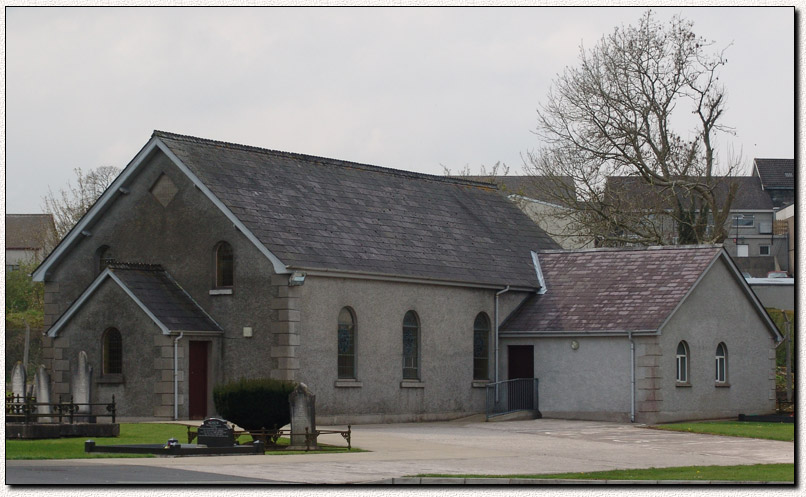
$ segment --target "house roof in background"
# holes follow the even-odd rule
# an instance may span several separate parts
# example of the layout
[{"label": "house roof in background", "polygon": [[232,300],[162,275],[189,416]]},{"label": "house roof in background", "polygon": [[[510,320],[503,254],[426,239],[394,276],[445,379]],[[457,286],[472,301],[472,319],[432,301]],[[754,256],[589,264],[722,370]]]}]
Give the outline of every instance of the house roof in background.
[{"label": "house roof in background", "polygon": [[501,325],[501,332],[614,332],[658,330],[676,308],[723,249],[719,246],[672,246],[662,247],[540,252],[538,256],[548,292],[532,296]]},{"label": "house roof in background", "polygon": [[[649,184],[642,178],[634,176],[608,176],[605,195],[614,195],[619,194],[622,201],[639,208],[652,208],[660,202],[667,204],[664,208],[672,208],[674,204],[671,190]],[[720,177],[716,187],[716,194],[717,202],[722,203],[727,195],[730,182],[738,182],[738,189],[730,210],[773,210],[773,203],[769,196],[762,190],[759,178],[754,176]]]},{"label": "house roof in background", "polygon": [[536,288],[538,284],[530,252],[559,246],[492,185],[461,179],[428,175],[312,156],[270,150],[156,131],[154,135],[220,200],[270,252],[291,268],[338,270],[495,285],[507,285]]},{"label": "house roof in background", "polygon": [[56,321],[48,332],[48,336],[56,336],[60,330],[70,319],[92,296],[103,281],[112,280],[121,287],[162,330],[166,334],[175,331],[194,332],[222,332],[221,328],[173,279],[160,265],[116,263],[107,267],[84,292]]},{"label": "house roof in background", "polygon": [[55,234],[55,227],[52,214],[6,214],[5,219],[5,243],[6,249],[44,249]]},{"label": "house roof in background", "polygon": [[784,159],[754,158],[754,175],[758,176],[764,189],[789,189],[793,190],[795,187],[795,176],[794,159]]}]

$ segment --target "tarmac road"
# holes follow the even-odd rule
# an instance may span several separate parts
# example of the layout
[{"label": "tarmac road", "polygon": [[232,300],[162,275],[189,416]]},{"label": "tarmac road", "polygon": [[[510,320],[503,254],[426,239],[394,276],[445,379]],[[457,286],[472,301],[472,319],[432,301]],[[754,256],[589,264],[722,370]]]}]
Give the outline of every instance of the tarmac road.
[{"label": "tarmac road", "polygon": [[[795,462],[795,443],[786,442],[660,431],[636,425],[600,422],[542,419],[490,423],[463,420],[444,422],[353,426],[352,445],[371,452],[293,455],[165,457],[149,459],[106,459],[46,461],[6,461],[6,484],[111,483],[270,483],[333,484],[376,483],[395,478],[423,473],[504,475],[594,471],[617,469],[703,465],[734,465]],[[339,435],[322,435],[319,442],[337,445],[347,445]]]}]

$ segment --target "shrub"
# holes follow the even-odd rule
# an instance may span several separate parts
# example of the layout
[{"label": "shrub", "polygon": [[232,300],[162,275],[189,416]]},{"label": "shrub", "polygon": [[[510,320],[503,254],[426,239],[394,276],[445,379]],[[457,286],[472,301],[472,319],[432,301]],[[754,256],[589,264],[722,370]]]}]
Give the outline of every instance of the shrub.
[{"label": "shrub", "polygon": [[247,430],[255,430],[280,428],[290,422],[290,408],[288,398],[297,384],[294,382],[271,379],[246,379],[242,378],[238,381],[216,386],[213,393],[214,404],[218,413],[225,419]]}]

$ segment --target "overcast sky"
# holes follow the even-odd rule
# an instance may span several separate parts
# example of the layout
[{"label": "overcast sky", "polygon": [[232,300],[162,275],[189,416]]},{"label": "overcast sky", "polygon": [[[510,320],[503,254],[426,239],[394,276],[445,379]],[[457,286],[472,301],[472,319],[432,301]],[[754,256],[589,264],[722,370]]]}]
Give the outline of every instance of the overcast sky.
[{"label": "overcast sky", "polygon": [[[521,155],[540,146],[534,134],[537,107],[544,101],[552,80],[564,67],[576,64],[580,44],[590,47],[620,24],[636,24],[643,8],[10,8],[6,8],[6,108],[5,121],[6,213],[39,212],[49,185],[55,192],[74,177],[73,168],[91,169],[105,164],[123,168],[147,141],[154,129],[269,148],[442,175],[443,165],[457,171],[468,165],[474,170],[501,160],[511,166],[510,174],[520,173]],[[720,80],[728,88],[728,110],[723,121],[736,129],[736,135],[720,142],[743,154],[748,175],[753,157],[794,158],[795,50],[794,8],[674,8],[657,8],[661,20],[678,13],[693,21],[695,31],[723,47],[731,44]]]}]

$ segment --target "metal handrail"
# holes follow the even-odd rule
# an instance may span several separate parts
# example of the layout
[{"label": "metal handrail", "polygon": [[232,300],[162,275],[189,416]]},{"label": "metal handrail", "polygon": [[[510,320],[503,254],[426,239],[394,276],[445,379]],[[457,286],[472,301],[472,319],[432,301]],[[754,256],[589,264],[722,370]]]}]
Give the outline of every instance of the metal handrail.
[{"label": "metal handrail", "polygon": [[521,411],[535,411],[537,418],[541,417],[539,409],[538,378],[522,378],[496,382],[486,385],[486,418]]}]

